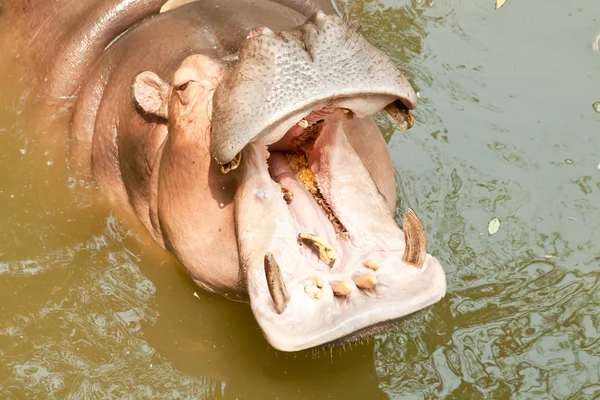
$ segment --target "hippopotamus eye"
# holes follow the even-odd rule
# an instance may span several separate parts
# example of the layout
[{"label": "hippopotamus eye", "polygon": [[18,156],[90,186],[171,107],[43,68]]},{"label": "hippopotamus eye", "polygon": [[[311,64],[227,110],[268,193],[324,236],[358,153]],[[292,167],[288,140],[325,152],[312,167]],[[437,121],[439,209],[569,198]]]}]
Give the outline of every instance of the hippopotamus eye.
[{"label": "hippopotamus eye", "polygon": [[181,91],[185,90],[188,86],[190,82],[188,81],[177,87],[177,90]]}]

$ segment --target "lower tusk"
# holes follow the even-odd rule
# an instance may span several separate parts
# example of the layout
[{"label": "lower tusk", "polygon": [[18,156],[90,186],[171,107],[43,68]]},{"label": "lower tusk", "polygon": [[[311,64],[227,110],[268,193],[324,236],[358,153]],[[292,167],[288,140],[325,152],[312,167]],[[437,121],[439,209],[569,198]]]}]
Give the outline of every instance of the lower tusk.
[{"label": "lower tusk", "polygon": [[285,310],[290,299],[279,267],[272,253],[268,252],[264,258],[264,267],[269,291],[273,300],[275,309],[278,314],[282,314]]},{"label": "lower tusk", "polygon": [[298,237],[301,241],[309,247],[316,252],[320,260],[331,267],[333,266],[337,257],[337,253],[331,244],[324,239],[314,235],[310,234],[299,234]]},{"label": "lower tusk", "polygon": [[352,277],[353,281],[358,288],[365,289],[372,289],[376,287],[377,283],[377,279],[374,274],[368,273],[355,273]]},{"label": "lower tusk", "polygon": [[409,264],[418,268],[422,268],[424,264],[427,253],[427,241],[425,232],[421,222],[415,213],[411,208],[408,208],[403,221],[403,229],[405,237],[405,251],[402,260],[404,263]]},{"label": "lower tusk", "polygon": [[297,124],[300,128],[304,129],[308,127],[309,126],[308,121],[304,118],[303,117]]},{"label": "lower tusk", "polygon": [[385,111],[389,114],[403,131],[406,131],[411,128],[414,124],[414,117],[410,114],[409,110],[405,107],[403,103],[397,100],[385,107]]},{"label": "lower tusk", "polygon": [[228,163],[222,165],[221,167],[221,171],[223,174],[227,174],[229,172],[238,168],[240,164],[242,155],[241,151],[240,153],[239,153],[235,156],[233,160],[232,160]]},{"label": "lower tusk", "polygon": [[338,280],[334,280],[329,282],[330,285],[335,296],[348,296],[352,291],[352,289],[349,283],[345,281]]}]

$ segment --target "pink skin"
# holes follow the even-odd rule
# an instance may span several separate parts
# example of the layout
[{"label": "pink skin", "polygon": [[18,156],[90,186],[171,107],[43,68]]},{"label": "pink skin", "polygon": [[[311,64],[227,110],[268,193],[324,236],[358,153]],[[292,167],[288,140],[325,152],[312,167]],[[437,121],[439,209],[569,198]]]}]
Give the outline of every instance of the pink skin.
[{"label": "pink skin", "polygon": [[[240,168],[224,176],[209,154],[212,92],[226,74],[215,60],[205,56],[189,56],[174,74],[172,87],[147,71],[137,76],[134,86],[135,101],[145,110],[168,119],[168,136],[157,154],[152,176],[150,216],[156,229],[154,233],[180,260],[197,284],[206,289],[239,299],[247,292],[253,312],[267,339],[277,350],[294,351],[342,340],[375,326],[414,312],[438,301],[445,293],[445,275],[438,261],[429,254],[421,269],[401,262],[405,248],[404,235],[393,219],[395,197],[389,190],[395,187],[390,169],[377,169],[377,159],[391,164],[385,143],[373,125],[364,122],[374,110],[382,108],[389,100],[386,96],[343,100],[343,107],[351,108],[359,118],[350,122],[332,101],[300,112],[312,123],[318,118],[324,120],[321,133],[314,143],[304,148],[322,194],[350,235],[349,242],[339,238],[325,214],[291,169],[283,152],[292,150],[290,138],[303,132],[293,127],[287,135],[270,144],[260,137],[244,148]],[[291,300],[282,314],[277,313],[267,285],[263,262],[266,252],[272,252],[280,267]],[[298,233],[313,233],[331,243],[337,251],[337,259],[332,268],[321,261],[310,248],[298,246]],[[369,272],[376,276],[378,283],[375,289],[358,289],[351,280],[355,272]],[[324,283],[320,299],[309,297],[304,289],[305,279],[319,276]],[[328,283],[332,280],[344,280],[352,286],[352,293],[344,298],[336,297]],[[293,192],[293,200],[289,205],[284,201],[279,183]],[[375,261],[381,266],[375,273],[362,265],[367,258]],[[370,146],[369,151],[356,152],[348,138],[355,143]],[[373,135],[368,143],[359,139],[360,135]]]},{"label": "pink skin", "polygon": [[[93,176],[107,197],[120,209],[133,213],[159,244],[175,254],[197,285],[236,300],[250,300],[252,310],[268,341],[279,350],[291,351],[347,340],[372,328],[435,303],[445,294],[445,276],[438,262],[428,255],[421,269],[402,263],[405,247],[403,234],[393,220],[396,198],[393,166],[385,143],[371,117],[396,99],[412,110],[417,101],[413,88],[389,58],[335,16],[315,11],[315,6],[331,8],[331,0],[203,0],[155,16],[166,0],[101,0],[77,1],[14,0],[9,2],[28,45],[45,99],[67,110],[79,96],[74,109],[71,155],[80,174]],[[312,147],[305,149],[322,194],[350,234],[350,242],[337,237],[328,219],[288,166],[282,152],[293,150],[289,139],[302,131],[296,125],[305,116],[312,123],[324,119],[323,131]],[[361,263],[368,258],[379,262],[376,288],[369,290],[355,288],[346,298],[334,297],[329,281],[337,278],[350,282],[355,271],[370,272]],[[291,299],[284,311],[276,312],[267,284],[263,260],[266,252],[274,253]],[[331,243],[338,253],[333,269],[321,261],[310,249],[298,247],[297,233],[314,233]],[[318,275],[324,283],[320,300],[305,294],[303,280]],[[241,151],[242,163],[237,170],[223,176],[218,163],[227,163]],[[278,182],[294,192],[292,204],[285,204]],[[350,109],[356,118],[347,121],[338,108]],[[221,56],[228,60],[226,68],[218,60]]]},{"label": "pink skin", "polygon": [[[436,302],[444,295],[446,286],[444,271],[437,260],[428,254],[422,269],[401,262],[405,247],[403,232],[396,224],[385,198],[379,191],[369,173],[348,141],[342,128],[345,117],[339,110],[327,119],[319,137],[307,154],[322,193],[350,234],[350,242],[339,238],[325,214],[288,165],[285,156],[279,153],[267,154],[261,144],[247,145],[243,155],[245,162],[241,185],[236,196],[237,237],[242,261],[247,270],[249,291],[253,312],[268,340],[276,348],[287,351],[295,351],[342,339],[362,330],[411,313]],[[263,266],[263,257],[266,252],[271,252],[278,262],[290,297],[289,303],[281,315],[276,312],[268,289]],[[325,239],[335,247],[338,257],[332,269],[325,264],[307,247],[300,248],[297,239],[298,233],[312,233]],[[376,288],[367,290],[357,288],[352,282],[352,275],[357,272],[374,274],[378,281]],[[310,297],[304,292],[305,279],[319,276],[324,283],[321,296],[318,300]],[[344,280],[351,284],[352,292],[348,297],[336,297],[328,283],[332,280]],[[289,206],[283,201],[278,182],[293,192],[293,200]],[[375,272],[362,265],[368,259],[378,262],[380,268]]]},{"label": "pink skin", "polygon": [[210,127],[211,109],[208,105],[222,73],[221,66],[211,58],[201,55],[193,55],[184,60],[181,66],[174,74],[172,86],[168,85],[155,75],[147,72],[138,75],[134,84],[134,94],[137,102],[147,112],[168,118],[168,135],[156,156],[150,187],[150,218],[153,222],[151,229],[158,242],[174,253],[197,284],[207,290],[220,293],[233,299],[245,299],[245,278],[240,271],[233,225],[233,193],[235,189],[235,176],[221,174],[218,166],[212,159],[208,150]]}]

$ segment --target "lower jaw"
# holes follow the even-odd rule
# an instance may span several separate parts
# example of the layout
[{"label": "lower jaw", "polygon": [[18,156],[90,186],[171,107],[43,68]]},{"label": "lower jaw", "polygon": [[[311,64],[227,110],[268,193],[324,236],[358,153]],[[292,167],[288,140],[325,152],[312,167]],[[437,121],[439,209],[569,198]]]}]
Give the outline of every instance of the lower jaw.
[{"label": "lower jaw", "polygon": [[[236,202],[236,224],[240,256],[246,271],[252,309],[267,338],[278,349],[292,351],[338,341],[347,341],[360,338],[371,330],[400,316],[413,312],[438,300],[445,292],[445,280],[439,263],[430,257],[421,270],[403,263],[404,246],[403,233],[395,223],[383,197],[364,204],[351,196],[344,199],[337,184],[350,177],[343,173],[340,179],[336,179],[336,167],[342,158],[358,169],[353,182],[347,182],[349,190],[362,185],[365,192],[373,195],[377,190],[361,162],[358,166],[356,154],[335,154],[344,146],[331,148],[317,143],[309,152],[311,167],[327,186],[322,194],[335,211],[341,225],[348,230],[350,240],[344,240],[330,221],[330,217],[317,202],[293,168],[289,167],[289,156],[284,152],[272,152],[267,163],[265,147],[259,144],[248,145],[243,157],[246,164],[241,172],[242,184]],[[280,273],[287,297],[284,307],[276,307],[264,268],[266,254],[271,254],[279,266]],[[298,237],[299,233],[309,233],[317,236],[333,247],[337,253],[335,262],[329,266],[315,250],[299,244]],[[367,287],[360,287],[356,278],[375,276],[376,285],[371,280]],[[336,293],[336,282],[345,282],[350,289],[349,293]],[[289,205],[284,199],[280,184],[294,194]],[[334,200],[350,203],[330,204]],[[358,212],[351,210],[356,201]],[[365,232],[359,232],[356,227],[363,227]],[[330,181],[323,179],[330,172]],[[377,232],[370,238],[371,231]]]}]

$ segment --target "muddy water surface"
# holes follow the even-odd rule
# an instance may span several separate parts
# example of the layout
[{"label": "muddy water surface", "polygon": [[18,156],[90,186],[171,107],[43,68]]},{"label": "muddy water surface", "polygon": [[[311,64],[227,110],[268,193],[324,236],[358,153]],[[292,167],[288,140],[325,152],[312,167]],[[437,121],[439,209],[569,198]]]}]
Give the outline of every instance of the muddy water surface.
[{"label": "muddy water surface", "polygon": [[[323,398],[590,399],[600,396],[600,118],[591,105],[600,99],[600,52],[592,51],[592,42],[600,29],[600,6],[596,0],[577,1],[509,0],[501,10],[493,11],[493,1],[354,1],[338,5],[373,43],[386,50],[403,68],[421,95],[415,126],[408,135],[395,130],[387,118],[377,118],[389,140],[399,182],[399,212],[409,205],[418,211],[430,239],[430,248],[447,270],[448,294],[442,302],[402,323],[398,329],[344,349],[286,354],[274,351],[264,342],[247,305],[236,304],[198,290],[173,259],[136,230],[119,220],[93,186],[73,178],[66,165],[66,128],[61,122],[42,129],[32,123],[41,111],[27,102],[33,88],[0,12],[0,348],[0,392],[3,398],[144,398],[319,399]],[[488,235],[488,222],[496,216],[501,224],[496,234]]]}]

